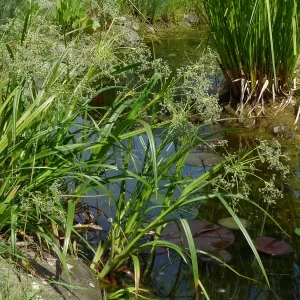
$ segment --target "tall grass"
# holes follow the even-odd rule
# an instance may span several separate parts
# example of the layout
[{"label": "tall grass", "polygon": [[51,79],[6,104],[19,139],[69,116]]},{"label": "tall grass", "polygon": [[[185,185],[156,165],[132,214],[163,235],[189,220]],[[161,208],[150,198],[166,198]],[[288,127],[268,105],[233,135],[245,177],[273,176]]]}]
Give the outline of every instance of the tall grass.
[{"label": "tall grass", "polygon": [[15,14],[16,10],[20,5],[20,3],[16,1],[11,2],[11,1],[0,0],[0,25],[5,24],[5,23],[9,17],[10,19]]},{"label": "tall grass", "polygon": [[189,10],[193,10],[201,4],[201,0],[155,0],[151,1],[143,0],[131,0],[129,1],[138,12],[143,14],[146,17],[153,23],[162,17],[166,20],[171,16],[175,14],[178,10],[188,12]]},{"label": "tall grass", "polygon": [[234,93],[238,96],[245,102],[248,96],[258,99],[260,95],[261,91],[266,91],[266,83],[267,81],[269,91],[279,94],[287,93],[290,88],[290,82],[293,78],[293,73],[298,56],[300,52],[300,37],[299,33],[300,11],[300,7],[298,1],[294,0],[289,1],[281,0],[268,1],[250,0],[251,1],[237,0],[231,1],[229,0],[221,1],[217,4],[212,0],[206,0],[204,4],[215,45],[220,57],[220,65],[226,78]]}]

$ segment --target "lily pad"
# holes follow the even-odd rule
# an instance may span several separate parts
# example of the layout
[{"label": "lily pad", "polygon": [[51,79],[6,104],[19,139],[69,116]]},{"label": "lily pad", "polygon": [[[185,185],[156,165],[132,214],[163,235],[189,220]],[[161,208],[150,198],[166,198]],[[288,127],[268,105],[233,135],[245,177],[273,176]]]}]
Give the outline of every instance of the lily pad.
[{"label": "lily pad", "polygon": [[[220,250],[218,249],[210,252],[209,253],[211,254],[223,261],[223,262],[228,263],[232,258],[231,254],[227,251],[223,249]],[[208,256],[201,255],[200,257],[202,261],[207,262],[220,262],[218,261],[212,257]]]},{"label": "lily pad", "polygon": [[[206,222],[202,220],[188,220],[188,223],[193,237],[199,235],[200,233],[215,229],[215,228],[219,228],[220,226]],[[165,238],[171,237],[174,238],[183,236],[184,232],[182,227],[180,223],[177,224],[176,222],[171,222],[167,224],[162,233],[162,236]]]},{"label": "lily pad", "polygon": [[256,249],[261,252],[274,256],[284,255],[288,254],[293,251],[291,245],[290,245],[284,241],[281,241],[271,237],[257,237],[253,242]]},{"label": "lily pad", "polygon": [[[188,221],[193,238],[196,249],[201,250],[207,252],[211,252],[217,250],[223,249],[227,247],[232,244],[234,240],[234,236],[232,232],[228,229],[224,227],[214,224],[210,224],[206,222],[199,220],[191,220]],[[179,246],[187,247],[188,245],[187,239],[184,231],[181,225],[179,226],[174,222],[168,224],[165,228],[162,233],[162,238]]]},{"label": "lily pad", "polygon": [[185,163],[188,165],[195,166],[213,166],[217,164],[221,161],[218,155],[214,153],[204,152],[193,152],[191,153],[190,153]]},{"label": "lily pad", "polygon": [[[240,230],[240,228],[235,219],[231,217],[226,217],[228,218],[223,218],[218,220],[218,223],[224,227],[235,230]],[[247,220],[242,218],[239,218],[240,221],[245,228],[249,227],[251,223]]]},{"label": "lily pad", "polygon": [[296,232],[294,233],[300,236],[300,228],[295,228],[294,232]]}]

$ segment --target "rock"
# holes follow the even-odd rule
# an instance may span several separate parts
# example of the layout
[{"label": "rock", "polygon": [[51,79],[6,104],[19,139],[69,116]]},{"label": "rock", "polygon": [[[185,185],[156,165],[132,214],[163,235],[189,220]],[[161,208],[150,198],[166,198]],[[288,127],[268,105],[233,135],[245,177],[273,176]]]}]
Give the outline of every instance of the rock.
[{"label": "rock", "polygon": [[[39,278],[20,270],[16,271],[12,265],[3,260],[0,261],[0,276],[1,280],[0,289],[0,296],[4,293],[9,295],[8,299],[19,299],[26,294],[34,294],[35,298],[33,299],[51,299],[90,300],[102,300],[102,294],[98,283],[94,275],[87,265],[85,265],[82,261],[73,259],[74,260],[69,259],[68,267],[70,274],[70,281],[65,271],[64,270],[57,281],[56,278],[56,262],[54,256],[52,261],[48,259],[38,261],[32,260],[28,260],[39,276]],[[58,284],[54,283],[50,283],[51,280],[60,282]]]},{"label": "rock", "polygon": [[289,129],[288,126],[282,125],[277,125],[279,126],[275,126],[273,129],[273,133],[278,136],[282,137],[287,135],[289,133]]},{"label": "rock", "polygon": [[150,34],[155,34],[155,28],[154,30],[153,26],[147,25],[146,28],[146,32]]},{"label": "rock", "polygon": [[197,24],[198,22],[198,17],[194,15],[190,14],[186,14],[185,16],[184,14],[184,22],[186,25],[190,24],[188,25],[193,26]]},{"label": "rock", "polygon": [[131,29],[132,30],[129,30],[127,38],[128,42],[132,43],[140,41],[141,39],[138,33],[135,31]]},{"label": "rock", "polygon": [[121,16],[116,19],[116,23],[120,24],[121,25],[125,25],[125,23],[129,21],[125,16]]},{"label": "rock", "polygon": [[136,31],[136,32],[140,30],[140,27],[138,23],[134,21],[132,21],[131,28],[132,30]]},{"label": "rock", "polygon": [[188,22],[184,22],[184,25],[187,27],[191,27],[192,25]]},{"label": "rock", "polygon": [[[112,33],[113,35],[118,35],[119,32],[119,35],[120,36],[117,36],[116,41],[117,42],[119,46],[131,46],[129,45],[135,44],[141,41],[142,40],[138,33],[130,28],[126,28],[122,26],[118,25],[117,25],[112,28]],[[121,35],[120,33],[121,31],[122,33]]]},{"label": "rock", "polygon": [[141,37],[139,36],[138,32],[140,29],[139,23],[136,21],[129,18],[131,17],[121,16],[116,19],[114,26],[110,27],[110,31],[112,35],[116,35],[117,37],[116,42],[121,46],[128,46],[132,44],[134,44],[140,41],[141,41]]},{"label": "rock", "polygon": [[137,21],[133,20],[130,19],[130,17],[120,16],[120,17],[116,19],[116,24],[123,26],[124,26],[133,30],[134,31],[139,31],[140,29],[139,23]]}]

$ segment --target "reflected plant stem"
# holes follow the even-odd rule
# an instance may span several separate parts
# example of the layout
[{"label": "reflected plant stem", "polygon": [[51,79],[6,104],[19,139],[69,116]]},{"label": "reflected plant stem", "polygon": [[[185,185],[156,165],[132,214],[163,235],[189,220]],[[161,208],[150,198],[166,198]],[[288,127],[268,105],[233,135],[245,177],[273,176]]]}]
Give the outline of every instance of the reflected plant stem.
[{"label": "reflected plant stem", "polygon": [[170,298],[171,299],[176,299],[176,293],[178,288],[180,276],[182,271],[183,264],[183,260],[181,258],[180,260],[180,264],[178,270],[178,271],[175,278],[176,278],[172,288],[168,295]]},{"label": "reflected plant stem", "polygon": [[[260,234],[261,237],[263,234],[264,229],[267,215],[265,214],[264,213],[264,217],[261,229]],[[266,211],[268,212],[269,206],[269,202],[267,205]]]},{"label": "reflected plant stem", "polygon": [[147,261],[143,276],[146,276],[152,272],[154,263],[155,247],[152,247],[150,254],[150,258]]}]

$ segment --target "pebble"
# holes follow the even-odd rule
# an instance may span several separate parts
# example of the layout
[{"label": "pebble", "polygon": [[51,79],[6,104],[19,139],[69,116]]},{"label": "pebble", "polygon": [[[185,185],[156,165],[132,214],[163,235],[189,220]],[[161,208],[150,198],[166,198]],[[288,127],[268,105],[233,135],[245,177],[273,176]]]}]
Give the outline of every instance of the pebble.
[{"label": "pebble", "polygon": [[216,291],[219,293],[226,293],[226,289],[220,288]]}]

